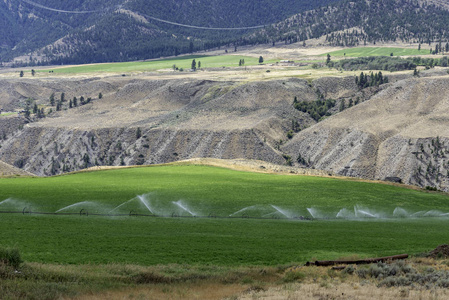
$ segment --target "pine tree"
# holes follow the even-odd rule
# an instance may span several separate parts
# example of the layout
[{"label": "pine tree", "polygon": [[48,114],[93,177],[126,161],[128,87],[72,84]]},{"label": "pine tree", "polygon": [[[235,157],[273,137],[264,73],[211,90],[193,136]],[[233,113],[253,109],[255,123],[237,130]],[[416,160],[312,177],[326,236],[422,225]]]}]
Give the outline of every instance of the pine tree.
[{"label": "pine tree", "polygon": [[340,104],[339,110],[340,112],[344,110],[346,108],[345,105],[345,99],[343,99]]},{"label": "pine tree", "polygon": [[55,95],[53,92],[50,96],[49,101],[50,99],[50,104],[51,106],[55,106]]},{"label": "pine tree", "polygon": [[262,64],[264,61],[263,57],[261,55],[259,58],[259,64]]}]

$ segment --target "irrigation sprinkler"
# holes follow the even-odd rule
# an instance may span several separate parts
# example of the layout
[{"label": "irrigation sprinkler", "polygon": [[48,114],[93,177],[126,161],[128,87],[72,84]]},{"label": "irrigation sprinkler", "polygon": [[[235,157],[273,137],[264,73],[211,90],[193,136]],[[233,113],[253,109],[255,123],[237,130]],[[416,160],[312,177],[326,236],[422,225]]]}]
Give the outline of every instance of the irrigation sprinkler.
[{"label": "irrigation sprinkler", "polygon": [[80,216],[83,215],[88,216],[88,211],[84,209],[81,209],[80,212]]},{"label": "irrigation sprinkler", "polygon": [[211,213],[207,216],[210,218],[217,218],[216,214],[212,213]]},{"label": "irrigation sprinkler", "polygon": [[243,213],[241,217],[244,218],[249,218],[249,215],[246,213],[244,213],[244,215]]},{"label": "irrigation sprinkler", "polygon": [[31,214],[31,208],[29,207],[24,207],[22,211],[23,215],[26,213]]},{"label": "irrigation sprinkler", "polygon": [[133,210],[132,209],[129,213],[129,216],[137,216],[137,213]]},{"label": "irrigation sprinkler", "polygon": [[171,215],[172,218],[176,218],[179,217],[174,211]]}]

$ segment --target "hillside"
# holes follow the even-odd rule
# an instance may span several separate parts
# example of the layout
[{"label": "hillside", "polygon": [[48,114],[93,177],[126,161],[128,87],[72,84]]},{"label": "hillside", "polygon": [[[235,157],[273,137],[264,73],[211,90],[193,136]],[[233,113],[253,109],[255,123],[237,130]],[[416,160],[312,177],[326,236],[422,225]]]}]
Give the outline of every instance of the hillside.
[{"label": "hillside", "polygon": [[449,77],[415,78],[402,80],[387,86],[368,101],[346,110],[298,134],[281,149],[296,159],[299,155],[309,163],[309,167],[331,171],[343,175],[382,180],[395,177],[393,180],[400,180],[405,183],[422,186],[431,186],[445,190],[449,190],[449,167],[447,157],[449,150],[449,125],[447,111],[449,103],[447,83]]},{"label": "hillside", "polygon": [[449,32],[446,27],[449,21],[449,13],[446,9],[448,4],[444,1],[389,0],[372,1],[364,0],[353,1],[345,0],[329,6],[316,9],[295,15],[283,21],[273,25],[251,35],[246,38],[246,43],[264,43],[274,41],[282,41],[286,43],[292,43],[305,41],[309,39],[318,38],[325,36],[325,42],[334,46],[351,46],[373,44],[377,42],[396,41],[427,44],[431,42],[441,42],[445,43],[449,41]]},{"label": "hillside", "polygon": [[449,52],[449,33],[445,27],[449,22],[449,14],[446,1],[389,0],[371,1],[366,0],[344,1],[331,0],[311,1],[274,0],[254,1],[226,1],[222,0],[185,2],[156,0],[148,1],[134,0],[123,3],[118,0],[104,1],[93,0],[65,2],[46,0],[38,3],[28,0],[16,1],[6,0],[0,4],[1,25],[0,30],[0,61],[7,62],[15,58],[15,65],[48,63],[59,64],[122,61],[128,61],[176,55],[198,51],[223,48],[229,51],[234,51],[245,45],[281,43],[289,44],[323,37],[323,43],[333,46],[353,46],[388,42],[421,43],[423,48],[430,51],[430,43],[438,43],[438,49],[431,49],[437,52]]},{"label": "hillside", "polygon": [[[222,0],[206,1],[197,0],[180,2],[173,0],[166,1],[158,0],[145,1],[137,0],[126,1],[116,0],[103,1],[95,0],[62,1],[46,0],[34,1],[24,0],[18,1],[7,0],[0,2],[0,62],[7,62],[18,56],[17,64],[28,63],[35,64],[41,62],[64,63],[81,63],[115,61],[126,61],[174,55],[226,45],[237,41],[250,30],[207,30],[195,27],[237,28],[271,24],[299,12],[330,3],[337,0],[301,1],[284,0],[280,1],[267,0],[259,1],[226,1]],[[159,20],[189,25],[188,27],[176,26]]]},{"label": "hillside", "polygon": [[[50,175],[97,165],[129,165],[159,163],[198,157],[233,158],[245,158],[258,159],[283,164],[285,160],[277,149],[280,139],[285,139],[285,133],[291,129],[293,119],[304,127],[316,123],[309,116],[293,108],[290,102],[298,91],[303,91],[304,96],[314,100],[316,94],[306,81],[297,79],[242,83],[238,82],[222,82],[202,80],[148,80],[143,77],[111,77],[102,79],[78,80],[74,79],[48,80],[29,80],[25,85],[35,93],[27,95],[38,99],[37,104],[46,103],[51,92],[65,92],[66,100],[81,96],[94,97],[100,92],[104,94],[102,99],[95,99],[89,104],[55,113],[39,122],[27,124],[22,131],[7,139],[1,144],[0,155],[2,160],[39,175]],[[1,85],[12,86],[9,90],[12,94],[23,88],[24,80],[7,80]],[[47,91],[46,98],[42,97],[43,91]]]}]

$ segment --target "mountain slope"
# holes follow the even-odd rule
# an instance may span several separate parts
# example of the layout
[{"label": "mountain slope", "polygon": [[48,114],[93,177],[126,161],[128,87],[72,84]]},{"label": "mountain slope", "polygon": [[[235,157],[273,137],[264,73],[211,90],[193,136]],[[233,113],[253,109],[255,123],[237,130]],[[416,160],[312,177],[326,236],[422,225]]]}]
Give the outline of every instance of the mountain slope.
[{"label": "mountain slope", "polygon": [[[132,0],[124,2],[117,0],[102,1],[96,0],[59,1],[51,0],[40,0],[38,5],[75,12],[95,10],[94,12],[82,14],[56,12],[31,4],[30,0],[13,1],[5,0],[0,3],[0,31],[0,60],[5,62],[16,56],[27,55],[20,59],[25,63],[33,63],[44,62],[57,64],[136,60],[178,54],[224,46],[279,42],[292,43],[325,36],[327,44],[338,46],[350,46],[387,41],[417,42],[424,43],[449,41],[449,31],[446,26],[449,22],[449,14],[446,1],[388,0],[371,1],[365,0],[342,0],[299,1],[287,0],[239,1],[235,0],[193,1]],[[207,30],[194,27],[231,28],[251,27],[264,24],[264,29],[230,30]],[[172,23],[189,25],[184,27]]]},{"label": "mountain slope", "polygon": [[447,27],[449,20],[449,12],[441,7],[440,3],[411,0],[381,0],[377,1],[361,0],[346,0],[335,4],[298,14],[258,32],[247,38],[248,43],[275,41],[296,42],[326,36],[326,40],[330,45],[345,46],[354,46],[368,42],[372,43],[384,41],[394,41],[427,43],[449,40],[449,31]]},{"label": "mountain slope", "polygon": [[[155,20],[158,19],[195,26],[212,27],[227,27],[231,28],[270,24],[281,20],[295,13],[330,3],[337,0],[301,1],[285,0],[278,1],[270,0],[255,1],[219,0],[208,1],[194,0],[190,1],[134,0],[127,1],[117,0],[100,1],[96,0],[57,1],[47,0],[32,1],[28,0],[5,0],[0,3],[1,24],[0,29],[0,60],[5,62],[16,56],[32,53],[36,62],[42,60],[57,63],[70,63],[135,60],[189,52],[193,50],[204,49],[236,41],[249,30],[233,30],[215,31],[176,26]],[[29,57],[21,59],[29,63]],[[78,14],[79,11],[92,12]],[[54,10],[67,11],[60,12]]]}]

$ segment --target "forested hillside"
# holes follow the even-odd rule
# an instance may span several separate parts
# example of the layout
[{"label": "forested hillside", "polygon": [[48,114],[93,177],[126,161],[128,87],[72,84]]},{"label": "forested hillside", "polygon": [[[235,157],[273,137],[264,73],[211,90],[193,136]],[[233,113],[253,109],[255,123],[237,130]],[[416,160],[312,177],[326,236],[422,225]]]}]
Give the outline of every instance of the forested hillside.
[{"label": "forested hillside", "polygon": [[[322,5],[326,5],[337,0],[322,0],[316,1],[298,0],[262,0],[258,1],[218,0],[207,1],[195,0],[190,1],[160,0],[133,0],[129,1],[117,0],[75,0],[71,1],[41,0],[6,0],[0,2],[0,61],[6,62],[19,55],[28,55],[35,52],[31,59],[36,63],[42,60],[54,63],[81,63],[111,61],[122,61],[149,58],[188,52],[217,46],[238,41],[243,35],[248,34],[249,30],[209,30],[177,26],[162,22],[156,19],[199,27],[239,28],[273,24],[293,15]],[[23,62],[29,63],[28,58]]]},{"label": "forested hillside", "polygon": [[25,64],[52,63],[82,63],[116,61],[126,61],[174,55],[224,46],[233,47],[244,45],[278,42],[293,43],[324,36],[327,43],[336,46],[353,46],[386,41],[418,42],[423,44],[433,42],[446,43],[449,39],[449,13],[440,2],[411,0],[381,0],[377,1],[359,0],[321,0],[317,1],[273,0],[247,1],[229,0],[193,1],[159,0],[126,0],[78,0],[74,1],[38,0],[39,3],[28,0],[5,0],[0,3],[0,61],[6,62],[17,56],[26,55],[22,60]]},{"label": "forested hillside", "polygon": [[290,43],[326,36],[326,42],[335,46],[352,46],[385,41],[394,41],[428,43],[433,42],[447,42],[449,38],[448,23],[449,25],[449,13],[443,6],[435,5],[433,1],[399,0],[380,0],[376,1],[362,0],[345,0],[334,5],[316,9],[298,14],[272,26],[266,28],[246,38],[245,43],[265,43],[273,41],[282,41]]}]

